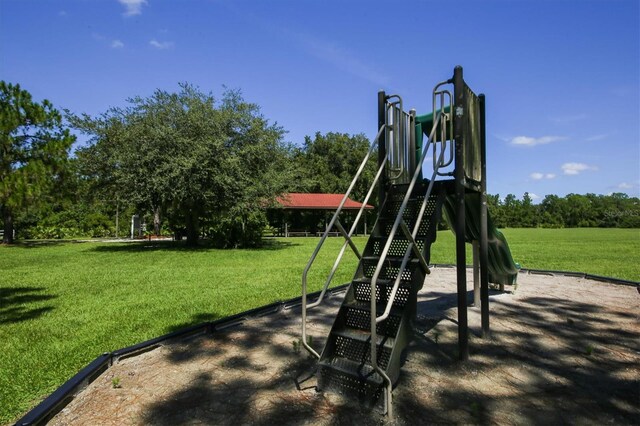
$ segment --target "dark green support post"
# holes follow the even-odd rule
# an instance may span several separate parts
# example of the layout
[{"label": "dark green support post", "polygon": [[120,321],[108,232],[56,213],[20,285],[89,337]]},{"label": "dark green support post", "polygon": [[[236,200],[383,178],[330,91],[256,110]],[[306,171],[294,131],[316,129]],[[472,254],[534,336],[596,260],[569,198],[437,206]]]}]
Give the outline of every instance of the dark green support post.
[{"label": "dark green support post", "polygon": [[466,226],[465,217],[465,183],[463,130],[466,111],[465,92],[462,67],[458,66],[454,69],[453,81],[454,85],[454,129],[455,151],[455,171],[454,169],[456,200],[456,248],[457,284],[458,332],[459,360],[465,360],[469,359],[468,337],[467,296],[466,273],[466,263],[465,230]]},{"label": "dark green support post", "polygon": [[480,151],[481,153],[481,183],[480,206],[480,261],[480,289],[482,337],[488,337],[490,332],[489,311],[489,294],[488,271],[488,210],[487,199],[486,176],[486,137],[485,114],[485,95],[480,93],[479,98],[480,141],[481,145]]},{"label": "dark green support post", "polygon": [[[387,99],[385,91],[378,91],[378,131],[386,122],[386,101]],[[386,155],[386,131],[383,131],[380,135],[378,142],[378,167],[385,161]],[[380,209],[384,202],[386,195],[386,191],[388,180],[387,175],[384,171],[380,178],[378,194],[379,194],[379,198],[378,205]]]}]

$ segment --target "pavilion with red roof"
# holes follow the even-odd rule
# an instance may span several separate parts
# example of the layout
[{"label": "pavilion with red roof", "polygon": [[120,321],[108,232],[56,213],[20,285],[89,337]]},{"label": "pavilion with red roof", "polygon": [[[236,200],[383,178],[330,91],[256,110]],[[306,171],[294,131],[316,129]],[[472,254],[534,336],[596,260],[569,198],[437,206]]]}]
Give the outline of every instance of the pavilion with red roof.
[{"label": "pavilion with red roof", "polygon": [[[315,212],[314,217],[318,218],[318,213],[324,213],[325,228],[327,225],[327,217],[337,210],[345,194],[311,193],[287,193],[277,198],[276,201],[282,208],[283,212]],[[285,215],[283,222],[284,228],[283,230],[284,236],[303,235],[314,235],[307,228],[303,231],[289,231],[289,215]],[[363,204],[348,197],[342,209],[344,211],[354,211],[356,212],[362,208]],[[364,207],[365,211],[374,209],[374,206],[368,204]],[[366,222],[365,220],[364,232],[366,235]]]}]

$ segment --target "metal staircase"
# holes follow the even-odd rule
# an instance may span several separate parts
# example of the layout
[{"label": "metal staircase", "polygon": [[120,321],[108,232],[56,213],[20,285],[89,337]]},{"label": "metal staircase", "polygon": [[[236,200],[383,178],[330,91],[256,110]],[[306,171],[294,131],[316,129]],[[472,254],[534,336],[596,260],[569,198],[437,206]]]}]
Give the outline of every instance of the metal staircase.
[{"label": "metal staircase", "polygon": [[[378,364],[393,385],[398,379],[404,351],[411,338],[411,323],[416,314],[417,293],[422,287],[428,269],[421,261],[429,261],[431,244],[436,240],[436,228],[439,221],[443,198],[442,194],[431,195],[426,203],[425,220],[420,222],[415,238],[408,238],[404,235],[398,235],[393,238],[382,269],[374,285],[375,295],[376,315],[371,315],[371,291],[373,278],[408,188],[407,184],[391,186],[373,232],[368,241],[353,280],[348,290],[330,333],[318,365],[318,388],[351,392],[366,404],[373,405],[384,389],[384,377],[376,371],[371,362],[371,317],[381,317],[389,301],[392,300],[388,316],[376,325],[375,347]],[[429,184],[422,182],[413,188],[402,217],[408,228],[414,228]],[[415,243],[419,256],[410,246]],[[405,259],[407,251],[410,255]]]},{"label": "metal staircase", "polygon": [[[302,279],[302,344],[306,350],[318,359],[318,389],[335,389],[355,395],[363,402],[372,405],[383,394],[385,414],[392,415],[392,388],[399,376],[404,353],[412,335],[411,324],[416,315],[417,293],[422,287],[429,268],[430,248],[436,237],[436,229],[445,197],[443,181],[436,182],[437,176],[452,176],[444,169],[452,163],[454,152],[452,148],[453,122],[452,109],[453,97],[450,91],[440,88],[453,80],[447,80],[436,85],[433,91],[433,112],[430,120],[428,140],[422,145],[422,132],[416,135],[416,115],[414,109],[408,113],[402,110],[402,99],[396,95],[386,96],[383,91],[379,93],[379,131],[337,210],[303,272]],[[307,311],[321,303],[348,245],[360,260],[357,269],[321,354],[315,351],[308,342],[306,333]],[[307,302],[307,276],[330,230],[335,227],[346,239],[317,300],[312,303]],[[376,148],[378,152],[378,170],[349,233],[342,225],[339,219],[342,208]],[[381,206],[373,233],[361,255],[351,238],[366,205],[377,186],[379,190]],[[423,179],[422,170],[427,157],[433,157],[431,179]]]}]

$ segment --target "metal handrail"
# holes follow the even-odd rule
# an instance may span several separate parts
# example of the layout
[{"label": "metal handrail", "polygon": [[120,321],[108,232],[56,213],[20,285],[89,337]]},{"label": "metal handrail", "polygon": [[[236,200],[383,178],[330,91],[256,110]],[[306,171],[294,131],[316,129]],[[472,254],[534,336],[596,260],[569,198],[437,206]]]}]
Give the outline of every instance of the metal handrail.
[{"label": "metal handrail", "polygon": [[[438,89],[441,85],[449,83],[449,81],[439,83],[434,89],[432,101],[433,111],[436,111],[437,105],[437,97],[440,96],[440,107],[444,114],[445,104],[445,95],[448,96],[449,105],[453,106],[453,96],[449,90],[438,91]],[[452,164],[454,157],[454,144],[449,142],[450,149],[450,153],[448,161],[441,164],[440,168],[445,168]],[[446,136],[447,128],[443,125],[441,128],[441,139],[443,146],[442,150],[445,151],[447,137]],[[449,134],[453,136],[453,120],[449,120],[450,125]],[[438,176],[451,176],[453,172],[447,172],[441,173],[438,171]],[[436,154],[433,157],[433,167],[436,168]],[[454,113],[451,110],[449,114]]]},{"label": "metal handrail", "polygon": [[367,202],[371,195],[384,167],[386,160],[382,162],[378,170],[375,178],[362,205],[352,228],[347,236],[343,234],[344,229],[340,224],[341,231],[346,240],[327,280],[324,285],[320,295],[316,301],[307,307],[307,276],[309,271],[333,226],[339,221],[338,217],[341,212],[343,207],[361,175],[382,134],[386,130],[386,125],[382,125],[378,132],[367,153],[360,165],[350,185],[314,251],[303,272],[302,278],[302,346],[319,360],[320,356],[307,342],[306,329],[306,324],[307,308],[318,306],[323,299],[330,283],[341,259],[347,244],[349,244],[359,258],[361,257],[350,238],[361,216],[363,210]]},{"label": "metal handrail", "polygon": [[[447,117],[442,109],[434,118],[433,125],[427,142],[406,193],[386,242],[371,280],[370,294],[371,326],[370,334],[371,350],[370,358],[373,369],[382,377],[385,387],[385,404],[388,416],[392,416],[392,403],[391,381],[387,374],[378,366],[377,357],[377,324],[388,317],[400,282],[402,273],[406,267],[409,258],[408,254],[413,250],[411,241],[409,243],[384,311],[382,317],[377,317],[376,290],[377,281],[385,262],[394,237],[403,220],[403,215],[414,187],[421,173],[422,167],[426,158],[431,144],[434,144],[434,158],[436,154],[436,146],[433,140],[440,120]],[[446,135],[446,123],[442,123],[445,133],[442,146],[438,160],[434,167],[434,172],[421,207],[420,212],[414,226],[413,239],[417,234],[428,199],[433,188],[433,184],[444,158]],[[437,88],[444,84],[450,83],[450,80],[439,83],[434,89],[434,97]]]},{"label": "metal handrail", "polygon": [[[409,116],[404,111],[402,98],[396,94],[387,96],[387,104],[385,107],[385,120],[387,125],[386,132],[386,141],[390,142],[390,131],[393,135],[393,142],[387,152],[389,157],[393,159],[389,161],[389,178],[392,182],[402,176],[405,171],[405,162],[402,157],[406,157],[406,152],[403,152],[403,148],[400,142],[404,140],[405,136],[404,131],[404,125],[402,122],[405,118],[403,114]],[[390,114],[392,118],[392,125],[388,124]],[[395,168],[394,161],[397,161],[399,168]],[[394,102],[389,102],[393,98],[398,99]],[[397,172],[397,175],[392,175],[391,172]]]}]

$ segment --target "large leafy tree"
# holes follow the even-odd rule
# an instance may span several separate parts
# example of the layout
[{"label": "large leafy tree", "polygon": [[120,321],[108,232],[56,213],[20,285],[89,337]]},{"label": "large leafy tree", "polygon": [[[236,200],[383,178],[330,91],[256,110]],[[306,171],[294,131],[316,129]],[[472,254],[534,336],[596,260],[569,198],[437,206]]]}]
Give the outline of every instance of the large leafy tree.
[{"label": "large leafy tree", "polygon": [[[295,183],[297,191],[327,193],[345,193],[370,147],[370,142],[363,134],[351,135],[345,133],[331,132],[324,134],[317,132],[313,137],[307,136],[302,146],[293,150],[293,157],[297,172]],[[377,167],[377,153],[373,152],[366,166],[351,195],[353,199],[363,201],[373,181]],[[324,227],[330,215],[320,210],[294,214],[289,218],[295,226],[302,226],[313,231]],[[377,191],[374,191],[372,198],[367,202],[376,205]],[[369,221],[373,218],[365,216],[365,220]]]},{"label": "large leafy tree", "polygon": [[[343,133],[331,132],[324,134],[317,132],[313,138],[307,136],[302,147],[298,151],[295,156],[299,168],[300,178],[299,182],[308,192],[344,193],[347,189],[358,169],[370,146],[370,142],[363,134],[351,135]],[[377,154],[373,152],[360,179],[354,188],[353,197],[360,200],[364,198],[373,180],[377,166]]]},{"label": "large leafy tree", "polygon": [[156,227],[162,213],[174,229],[185,227],[188,244],[196,244],[203,227],[213,231],[219,239],[226,235],[220,246],[254,245],[259,239],[258,228],[262,228],[264,217],[262,210],[267,203],[281,193],[287,185],[287,171],[286,150],[282,143],[283,130],[275,124],[271,124],[261,115],[257,105],[245,102],[238,91],[226,91],[220,101],[188,84],[181,84],[177,94],[159,90],[147,98],[137,97],[129,100],[126,108],[113,108],[96,118],[85,116],[69,118],[74,125],[92,135],[92,143],[78,153],[85,174],[97,182],[101,190],[119,200],[133,203],[142,211],[152,211]]},{"label": "large leafy tree", "polygon": [[49,190],[64,168],[69,150],[75,139],[63,125],[61,115],[47,99],[40,103],[34,102],[30,93],[13,84],[0,81],[0,208],[4,225],[3,243],[13,243],[14,215],[22,209],[39,201]]}]

